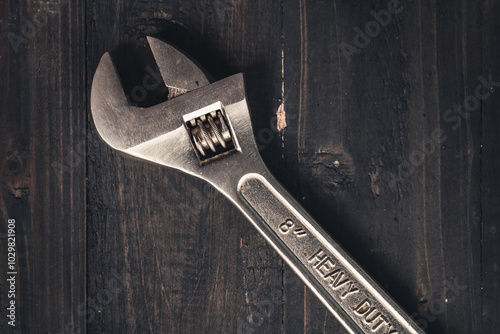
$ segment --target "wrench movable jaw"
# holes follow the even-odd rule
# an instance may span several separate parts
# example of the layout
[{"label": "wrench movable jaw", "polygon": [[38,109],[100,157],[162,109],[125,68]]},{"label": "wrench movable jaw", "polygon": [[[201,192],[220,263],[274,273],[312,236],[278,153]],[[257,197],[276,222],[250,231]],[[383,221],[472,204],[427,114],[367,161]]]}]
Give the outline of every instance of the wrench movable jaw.
[{"label": "wrench movable jaw", "polygon": [[147,40],[165,84],[170,90],[177,91],[176,96],[208,85],[211,81],[206,76],[210,76],[205,72],[186,55],[182,51],[177,49],[173,46],[156,38],[151,37],[147,37]]}]

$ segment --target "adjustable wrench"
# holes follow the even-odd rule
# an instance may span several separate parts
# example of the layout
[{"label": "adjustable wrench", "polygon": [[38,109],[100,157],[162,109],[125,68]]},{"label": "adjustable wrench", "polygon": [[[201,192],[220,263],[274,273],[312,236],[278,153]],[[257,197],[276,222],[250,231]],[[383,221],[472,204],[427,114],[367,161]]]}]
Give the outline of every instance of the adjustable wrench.
[{"label": "adjustable wrench", "polygon": [[113,148],[129,156],[179,170],[209,182],[234,204],[350,333],[424,333],[410,318],[313,219],[276,180],[270,173],[261,159],[254,138],[245,93],[243,74],[237,74],[211,84],[203,71],[185,55],[174,47],[157,39],[148,37],[148,42],[162,77],[173,98],[149,108],[134,107],[129,104],[122,88],[119,77],[109,53],[104,54],[99,64],[93,80],[91,92],[91,109],[95,125],[102,139]]}]

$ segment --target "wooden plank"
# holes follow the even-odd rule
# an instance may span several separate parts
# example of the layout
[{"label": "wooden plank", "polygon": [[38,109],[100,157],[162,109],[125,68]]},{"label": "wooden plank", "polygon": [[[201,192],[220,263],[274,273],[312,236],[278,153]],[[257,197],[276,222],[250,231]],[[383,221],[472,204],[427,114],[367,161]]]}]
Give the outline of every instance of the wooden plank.
[{"label": "wooden plank", "polygon": [[[341,76],[338,52],[338,25],[342,24],[342,17],[352,19],[352,12],[347,4],[328,2],[317,2],[295,1],[284,7],[284,106],[287,127],[283,131],[283,155],[286,168],[278,177],[285,186],[314,217],[334,236],[338,239],[338,234],[327,224],[339,216],[333,197],[333,192],[340,182],[346,186],[350,183],[350,159],[343,149],[342,144],[343,137],[342,133],[343,93],[340,84]],[[285,271],[284,333],[348,333],[305,286],[298,281],[288,266]],[[342,168],[334,167],[335,161],[342,161]]]},{"label": "wooden plank", "polygon": [[[89,143],[89,185],[88,192],[89,214],[88,254],[89,262],[88,300],[99,300],[99,291],[106,289],[112,270],[129,275],[124,287],[109,304],[98,308],[94,319],[88,326],[90,333],[155,332],[168,333],[275,333],[281,331],[281,285],[282,261],[231,204],[202,182],[176,172],[120,157],[96,137]],[[279,39],[281,34],[279,25],[261,23],[279,21],[280,3],[273,1],[195,3],[183,1],[107,3],[88,1],[88,20],[89,68],[93,73],[103,52],[112,50],[127,93],[131,95],[147,73],[148,52],[143,37],[149,35],[165,38],[193,56],[218,79],[242,71],[247,73],[248,97],[256,123],[256,131],[267,126],[279,104],[276,99],[281,96],[281,64]],[[142,104],[152,104],[165,97],[160,90],[147,94]],[[276,298],[270,299],[271,293],[277,293]]]},{"label": "wooden plank", "polygon": [[[83,74],[85,70],[84,15],[84,1],[64,1],[60,4],[30,1],[10,2],[0,3],[1,37],[0,50],[2,79],[0,83],[1,104],[0,159],[2,166],[2,180],[0,187],[0,226],[2,255],[0,259],[0,294],[1,314],[0,333],[39,333],[86,332],[86,322],[79,310],[85,311],[86,243],[85,206],[85,134],[86,114],[85,110],[86,88]],[[13,271],[17,271],[15,299],[9,297],[10,284],[6,284],[7,274],[7,219],[15,219],[17,260]],[[15,328],[7,324],[7,305],[12,299],[16,302]]]},{"label": "wooden plank", "polygon": [[500,326],[498,297],[500,293],[500,283],[498,278],[500,264],[499,251],[500,237],[499,233],[500,227],[499,219],[500,215],[500,187],[498,175],[500,168],[500,157],[498,153],[498,145],[500,141],[500,116],[498,111],[500,103],[500,72],[498,64],[500,53],[500,37],[498,33],[500,26],[498,18],[500,14],[500,6],[493,1],[484,1],[483,8],[482,51],[484,49],[482,63],[482,74],[486,81],[490,81],[489,76],[494,83],[483,86],[483,93],[491,93],[482,104],[481,115],[482,135],[480,148],[481,156],[481,173],[482,177],[481,192],[481,221],[475,223],[481,225],[481,254],[482,258],[481,267],[481,289],[482,333],[495,333]]},{"label": "wooden plank", "polygon": [[[393,2],[379,1],[363,6],[347,1],[313,3],[299,0],[284,8],[285,82],[285,105],[287,125],[284,136],[284,158],[288,167],[280,179],[317,219],[389,293],[409,313],[430,333],[467,333],[480,331],[480,227],[477,223],[479,218],[480,186],[479,166],[480,116],[474,112],[455,130],[446,111],[474,92],[481,69],[481,15],[471,9],[480,5],[478,1],[444,4],[427,1],[405,3],[400,12],[388,6]],[[328,332],[329,320],[324,309],[307,290],[298,295],[290,289],[290,296],[285,305],[285,332],[294,333],[298,327],[305,332]],[[371,31],[356,41],[357,30],[365,31],[366,25]],[[385,26],[377,25],[372,10],[378,13]],[[435,143],[441,132],[447,138],[441,143]],[[292,305],[303,304],[303,309]]]}]

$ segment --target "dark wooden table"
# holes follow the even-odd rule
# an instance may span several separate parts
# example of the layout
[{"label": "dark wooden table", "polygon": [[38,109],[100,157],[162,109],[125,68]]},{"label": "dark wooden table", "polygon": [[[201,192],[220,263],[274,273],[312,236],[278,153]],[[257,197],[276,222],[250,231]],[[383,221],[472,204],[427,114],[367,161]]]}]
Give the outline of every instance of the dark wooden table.
[{"label": "dark wooden table", "polygon": [[[97,137],[89,108],[89,95],[93,73],[103,52],[111,50],[131,103],[146,107],[162,101],[168,92],[159,85],[145,85],[151,58],[144,36],[157,36],[179,46],[201,63],[217,80],[244,71],[255,134],[265,163],[290,192],[428,333],[499,333],[500,111],[500,2],[491,0],[435,1],[408,1],[401,5],[386,0],[361,3],[355,1],[193,0],[147,1],[3,1],[0,5],[1,188],[0,197],[0,333],[342,333],[346,332],[228,200],[202,182],[180,173],[120,157]],[[7,244],[8,220],[16,219],[16,297],[9,298]],[[8,324],[10,300],[16,300],[15,328]]]}]

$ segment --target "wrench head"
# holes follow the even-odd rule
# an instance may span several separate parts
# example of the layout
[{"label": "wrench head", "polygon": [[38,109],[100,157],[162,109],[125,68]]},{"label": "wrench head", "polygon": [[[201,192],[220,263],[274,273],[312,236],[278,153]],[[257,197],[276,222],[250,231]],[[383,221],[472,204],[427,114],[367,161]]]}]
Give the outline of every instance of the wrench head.
[{"label": "wrench head", "polygon": [[260,160],[254,138],[245,93],[243,74],[237,74],[211,84],[202,70],[185,55],[171,45],[154,38],[147,38],[160,72],[170,93],[167,101],[148,108],[135,107],[130,105],[123,90],[119,76],[109,53],[104,54],[94,76],[91,92],[91,111],[97,131],[106,143],[123,154],[179,170],[207,180],[211,183],[221,184],[220,169],[230,170],[239,164],[238,160],[250,158]]}]

